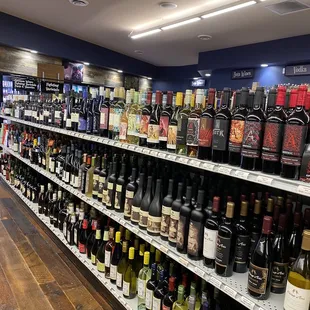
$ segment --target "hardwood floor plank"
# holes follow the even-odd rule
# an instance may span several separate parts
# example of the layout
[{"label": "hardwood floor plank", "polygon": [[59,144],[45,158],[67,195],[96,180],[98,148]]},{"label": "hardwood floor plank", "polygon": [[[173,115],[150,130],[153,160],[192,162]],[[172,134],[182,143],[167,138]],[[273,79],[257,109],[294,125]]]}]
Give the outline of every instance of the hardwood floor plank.
[{"label": "hardwood floor plank", "polygon": [[2,222],[6,230],[14,242],[16,244],[22,242],[27,241],[26,237],[25,236],[14,221],[13,219],[2,219]]},{"label": "hardwood floor plank", "polygon": [[0,310],[13,310],[18,309],[17,303],[15,299],[15,297],[12,291],[4,273],[3,269],[0,266],[0,293],[1,291],[0,300]]}]

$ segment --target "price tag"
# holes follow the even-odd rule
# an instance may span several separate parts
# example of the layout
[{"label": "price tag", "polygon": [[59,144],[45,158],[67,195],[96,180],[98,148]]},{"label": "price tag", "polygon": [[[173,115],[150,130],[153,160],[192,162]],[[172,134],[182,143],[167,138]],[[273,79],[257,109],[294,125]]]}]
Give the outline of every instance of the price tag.
[{"label": "price tag", "polygon": [[138,235],[138,229],[134,227],[132,227],[132,232],[136,235]]},{"label": "price tag", "polygon": [[309,196],[310,196],[310,187],[305,186],[301,185],[300,184],[297,188],[297,193],[302,195]]},{"label": "price tag", "polygon": [[143,150],[144,155],[145,154],[150,154],[150,150],[145,148]]},{"label": "price tag", "polygon": [[122,226],[125,226],[126,224],[124,220],[122,219],[119,220],[119,221]]},{"label": "price tag", "polygon": [[181,264],[187,267],[189,263],[187,260],[182,257],[181,256],[178,260],[180,264]]},{"label": "price tag", "polygon": [[106,211],[106,215],[109,217],[111,217],[111,212],[107,210]]},{"label": "price tag", "polygon": [[231,288],[225,285],[223,290],[230,296],[234,298],[236,298],[237,294],[237,292]]},{"label": "price tag", "polygon": [[[115,141],[111,140],[108,141],[109,145],[113,146],[115,143]],[[128,148],[128,145],[127,146]]]},{"label": "price tag", "polygon": [[202,278],[206,277],[205,276],[205,272],[199,268],[197,267],[195,267],[194,270],[196,274]]},{"label": "price tag", "polygon": [[164,159],[166,158],[166,154],[161,152],[159,152],[158,155],[159,158]]},{"label": "price tag", "polygon": [[232,169],[231,168],[223,167],[219,167],[218,170],[218,172],[223,174],[230,175]]},{"label": "price tag", "polygon": [[190,160],[190,165],[194,166],[195,167],[199,167],[201,163],[200,161],[194,160]]},{"label": "price tag", "polygon": [[235,175],[235,176],[245,180],[248,178],[249,174],[250,173],[246,172],[240,170],[236,170]]},{"label": "price tag", "polygon": [[95,140],[98,142],[103,142],[101,138],[100,137]]},{"label": "price tag", "polygon": [[153,239],[150,239],[152,238],[147,235],[143,235],[143,237],[150,245],[152,240]]},{"label": "price tag", "polygon": [[122,147],[122,144],[118,142],[116,144],[115,142],[115,147],[119,147],[118,148]]},{"label": "price tag", "polygon": [[241,300],[244,305],[248,308],[253,310],[255,306],[255,303],[251,301],[247,298],[243,296],[241,296]]},{"label": "price tag", "polygon": [[169,250],[167,249],[169,248],[164,247],[166,246],[160,245],[159,250],[160,248],[160,251],[166,254],[167,254]]},{"label": "price tag", "polygon": [[135,146],[131,145],[128,147],[129,150],[134,151],[135,150]]},{"label": "price tag", "polygon": [[176,161],[177,156],[173,155],[168,155],[168,157],[167,157],[169,160]]},{"label": "price tag", "polygon": [[213,171],[215,166],[214,164],[208,163],[203,163],[203,168],[209,171]]},{"label": "price tag", "polygon": [[219,280],[211,276],[209,280],[209,282],[219,289],[220,289],[222,282]]},{"label": "price tag", "polygon": [[151,151],[150,154],[151,155],[155,157],[159,156],[158,155],[158,152],[154,151]]},{"label": "price tag", "polygon": [[264,185],[270,185],[272,183],[273,179],[269,177],[259,175],[258,177],[257,175],[256,182],[257,182]]},{"label": "price tag", "polygon": [[142,152],[142,148],[140,147],[136,147],[136,152],[140,152],[141,153]]}]

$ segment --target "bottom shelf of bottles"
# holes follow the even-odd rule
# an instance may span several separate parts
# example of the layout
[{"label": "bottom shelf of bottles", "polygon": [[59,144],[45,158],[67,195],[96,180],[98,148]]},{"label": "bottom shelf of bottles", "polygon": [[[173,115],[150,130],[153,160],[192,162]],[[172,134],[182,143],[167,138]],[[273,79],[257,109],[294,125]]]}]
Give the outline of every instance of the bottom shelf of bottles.
[{"label": "bottom shelf of bottles", "polygon": [[130,310],[134,310],[138,309],[138,298],[130,299],[125,299],[123,296],[122,291],[118,289],[116,285],[113,284],[108,280],[97,270],[95,266],[91,264],[91,261],[87,259],[85,254],[80,254],[78,249],[74,246],[69,245],[61,231],[49,223],[49,218],[43,215],[38,213],[38,205],[32,202],[22,195],[23,194],[9,183],[1,173],[0,176],[6,183],[16,194],[20,198],[24,201],[24,202],[33,212],[54,234],[64,244],[90,271],[94,275],[114,296],[124,307],[125,309]]}]

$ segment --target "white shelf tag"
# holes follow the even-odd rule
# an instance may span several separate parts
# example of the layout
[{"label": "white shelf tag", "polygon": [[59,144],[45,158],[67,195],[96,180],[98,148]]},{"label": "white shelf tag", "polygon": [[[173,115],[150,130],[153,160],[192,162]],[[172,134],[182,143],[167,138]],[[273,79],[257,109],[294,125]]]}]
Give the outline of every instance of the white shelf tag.
[{"label": "white shelf tag", "polygon": [[205,272],[199,268],[197,267],[194,268],[196,274],[202,278],[204,279],[205,275]]},{"label": "white shelf tag", "polygon": [[185,164],[187,164],[189,160],[188,158],[183,157],[179,157],[179,162]]},{"label": "white shelf tag", "polygon": [[302,185],[298,185],[297,189],[297,193],[303,195],[310,196],[310,187]]},{"label": "white shelf tag", "polygon": [[152,240],[150,236],[146,235],[144,235],[143,237],[150,245],[152,241]]},{"label": "white shelf tag", "polygon": [[245,172],[240,170],[236,170],[235,175],[236,177],[246,180],[248,178],[249,174],[249,172]]},{"label": "white shelf tag", "polygon": [[[154,151],[151,151],[150,154],[155,157],[159,156],[158,155],[158,152]],[[161,157],[161,154],[160,155]]]},{"label": "white shelf tag", "polygon": [[214,170],[215,165],[210,163],[204,163],[203,166],[203,168],[207,170],[212,171]]},{"label": "white shelf tag", "polygon": [[169,249],[162,245],[160,245],[160,248],[159,248],[161,252],[165,253],[166,255],[168,253]]},{"label": "white shelf tag", "polygon": [[230,175],[232,170],[231,168],[223,167],[219,167],[218,170],[218,172],[226,175]]},{"label": "white shelf tag", "polygon": [[134,227],[132,228],[132,232],[136,235],[138,235],[138,229]]},{"label": "white shelf tag", "polygon": [[142,148],[140,147],[136,147],[136,152],[140,152],[141,153],[142,152]]},{"label": "white shelf tag", "polygon": [[189,263],[188,260],[187,260],[182,257],[179,258],[179,263],[187,267]]},{"label": "white shelf tag", "polygon": [[144,154],[150,154],[150,150],[146,148],[144,148],[143,151]]},{"label": "white shelf tag", "polygon": [[134,151],[135,150],[135,146],[131,145],[128,147],[129,150]]},{"label": "white shelf tag", "polygon": [[225,285],[223,290],[224,290],[225,293],[231,297],[236,298],[237,294],[237,292],[231,288],[226,285]]},{"label": "white shelf tag", "polygon": [[168,155],[167,157],[169,160],[176,161],[176,156],[174,155]]},{"label": "white shelf tag", "polygon": [[258,177],[257,175],[256,181],[261,184],[266,185],[270,185],[272,183],[273,179],[269,177],[260,175]]},{"label": "white shelf tag", "polygon": [[189,164],[195,167],[199,167],[201,163],[200,161],[196,160],[192,160],[194,159],[190,160]]},{"label": "white shelf tag", "polygon": [[243,296],[241,296],[241,300],[244,305],[248,308],[252,310],[254,309],[255,305],[255,303],[251,301],[247,298]]},{"label": "white shelf tag", "polygon": [[155,156],[159,155],[157,156],[163,159],[167,158],[166,157],[166,154],[161,152],[160,152]]},{"label": "white shelf tag", "polygon": [[215,286],[216,288],[220,289],[222,282],[219,280],[211,276],[209,280],[209,282]]},{"label": "white shelf tag", "polygon": [[125,226],[126,224],[126,222],[122,219],[119,220],[119,221],[122,226]]}]

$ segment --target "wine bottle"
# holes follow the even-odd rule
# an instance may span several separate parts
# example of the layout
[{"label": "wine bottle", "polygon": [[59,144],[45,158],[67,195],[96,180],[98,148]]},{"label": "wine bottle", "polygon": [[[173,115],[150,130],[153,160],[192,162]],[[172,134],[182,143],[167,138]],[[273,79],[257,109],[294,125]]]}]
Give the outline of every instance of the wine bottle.
[{"label": "wine bottle", "polygon": [[162,209],[162,181],[161,179],[157,179],[156,184],[156,189],[154,197],[149,207],[148,217],[147,224],[147,230],[148,234],[155,236],[159,236],[160,234],[161,227]]},{"label": "wine bottle", "polygon": [[146,285],[151,276],[151,269],[149,268],[150,252],[146,251],[144,253],[143,268],[139,271],[138,280],[138,309],[140,309],[145,308],[146,290]]},{"label": "wine bottle", "polygon": [[134,256],[135,254],[135,250],[132,246],[130,249],[129,247],[128,263],[125,274],[124,273],[123,286],[123,296],[126,298],[131,299],[135,298],[137,289],[136,287],[137,285],[137,277],[136,272],[133,267]]},{"label": "wine bottle", "polygon": [[188,309],[188,305],[187,307],[184,297],[185,291],[185,289],[183,285],[179,285],[178,288],[178,292],[177,299],[173,305],[173,310],[186,310]]},{"label": "wine bottle", "polygon": [[[91,261],[93,265],[96,265],[96,258],[98,250],[100,247],[102,242],[101,229],[99,226],[97,226],[95,238],[95,241],[92,246],[91,251]],[[84,212],[83,213],[84,215]],[[81,213],[80,214],[81,216]]]},{"label": "wine bottle", "polygon": [[87,103],[86,99],[82,99],[81,101],[79,113],[78,126],[78,132],[85,133],[87,128]]},{"label": "wine bottle", "polygon": [[274,110],[276,105],[277,89],[275,88],[271,88],[269,91],[268,96],[267,107],[266,111],[266,115],[269,116]]},{"label": "wine bottle", "polygon": [[105,248],[107,243],[109,239],[109,229],[107,226],[104,228],[103,241],[98,249],[96,257],[97,269],[99,272],[104,273],[105,271]]},{"label": "wine bottle", "polygon": [[302,237],[301,224],[301,213],[299,212],[295,212],[294,215],[293,229],[291,234],[289,238],[289,245],[288,243],[289,251],[289,267],[292,267],[294,263],[298,257],[300,248],[301,248]]},{"label": "wine bottle", "polygon": [[112,167],[112,172],[108,178],[107,181],[107,194],[105,203],[107,209],[113,209],[115,204],[115,200],[116,184],[117,177],[118,171],[118,164],[117,157],[114,157]]},{"label": "wine bottle", "polygon": [[302,242],[301,251],[290,272],[288,278],[285,296],[284,303],[284,310],[308,310],[310,302],[310,272],[309,268],[310,254],[310,230],[304,230]]},{"label": "wine bottle", "polygon": [[139,145],[142,146],[147,146],[148,129],[150,118],[150,116],[152,112],[152,107],[151,103],[152,97],[152,93],[150,90],[147,94],[146,103],[146,105],[142,108],[140,124],[139,141]]},{"label": "wine bottle", "polygon": [[126,187],[125,197],[124,208],[124,217],[126,220],[130,220],[131,218],[132,207],[133,199],[137,190],[138,185],[136,181],[137,172],[137,168],[132,168],[132,172],[130,180]]},{"label": "wine bottle", "polygon": [[[95,242],[96,238],[97,220],[92,219],[88,222],[91,224],[91,230],[88,236],[86,244],[86,250],[87,258],[90,259],[91,259],[91,251],[92,247]],[[88,230],[89,232],[89,227]]]},{"label": "wine bottle", "polygon": [[[120,261],[122,257],[122,246],[120,243],[121,238],[121,234],[119,230],[115,235],[115,244],[114,248],[112,248],[111,260],[110,269],[110,281],[115,284],[117,279],[117,268]],[[105,266],[106,268],[106,263]]]},{"label": "wine bottle", "polygon": [[173,92],[168,90],[167,95],[167,102],[165,107],[162,111],[160,116],[159,129],[159,148],[165,150],[167,149],[168,131],[169,123],[173,113],[172,103],[173,99]]},{"label": "wine bottle", "polygon": [[148,215],[150,204],[152,200],[152,176],[148,176],[146,190],[140,205],[139,220],[139,228],[142,229],[146,230],[147,229]]},{"label": "wine bottle", "polygon": [[215,266],[215,262],[217,242],[218,231],[219,227],[220,215],[220,197],[216,196],[213,198],[212,215],[205,221],[204,236],[203,253],[204,259],[204,263],[207,267],[212,268],[216,267]]},{"label": "wine bottle", "polygon": [[289,108],[286,112],[287,116],[290,116],[296,107],[298,94],[298,90],[296,89],[291,89],[290,95]]},{"label": "wine bottle", "polygon": [[110,89],[108,88],[104,89],[104,87],[100,87],[99,90],[100,99],[99,100],[100,122],[99,129],[100,136],[107,137],[108,137],[109,118],[110,98]]},{"label": "wine bottle", "polygon": [[115,102],[113,105],[113,130],[112,139],[115,140],[119,140],[120,127],[121,121],[121,116],[124,112],[125,108],[125,89],[122,87],[119,88],[119,93],[118,98],[115,98]]},{"label": "wine bottle", "polygon": [[112,254],[115,246],[114,237],[114,227],[110,226],[109,229],[109,240],[106,244],[105,249],[105,258],[104,262],[105,268],[105,276],[106,278],[110,278],[110,271]]},{"label": "wine bottle", "polygon": [[164,280],[165,280],[165,273],[163,269],[160,274],[160,277],[158,285],[155,290],[153,296],[152,309],[155,310],[160,310],[162,309],[162,305],[163,299],[167,292],[167,288],[166,288]]},{"label": "wine bottle", "polygon": [[189,229],[188,238],[187,253],[188,257],[193,260],[197,260],[201,259],[203,251],[203,240],[204,232],[205,214],[203,213],[204,195],[204,190],[199,190],[198,193],[197,203],[192,212],[191,213]]},{"label": "wine bottle", "polygon": [[79,252],[83,254],[87,253],[86,252],[86,244],[88,236],[87,227],[88,227],[88,223],[87,219],[84,219],[83,221],[82,228],[81,232],[80,232],[78,244],[79,244]]},{"label": "wine bottle", "polygon": [[44,212],[44,203],[45,193],[45,189],[44,185],[40,185],[40,192],[38,202],[38,212],[39,214],[43,214]]},{"label": "wine bottle", "polygon": [[253,297],[257,299],[264,300],[268,299],[270,294],[271,282],[272,252],[271,235],[270,235],[272,228],[272,217],[268,216],[265,216],[263,222],[262,230],[262,234],[252,255],[250,264],[249,268],[248,279],[248,293]]},{"label": "wine bottle", "polygon": [[117,269],[116,284],[118,289],[122,290],[123,286],[123,279],[125,272],[127,268],[128,260],[128,253],[127,255],[128,249],[128,241],[126,240],[125,239],[122,243],[122,256],[120,261],[117,267]]},{"label": "wine bottle", "polygon": [[98,198],[99,186],[99,176],[101,169],[101,156],[97,156],[95,159],[95,168],[93,174],[93,180],[92,197],[93,199],[97,199]]},{"label": "wine bottle", "polygon": [[174,181],[173,179],[169,179],[168,194],[164,197],[162,205],[162,211],[160,229],[160,233],[161,239],[166,240],[168,240],[169,227],[171,211],[171,207],[173,200],[173,189]]},{"label": "wine bottle", "polygon": [[127,183],[126,176],[126,162],[123,162],[121,168],[120,174],[117,180],[116,181],[116,187],[115,200],[114,207],[117,212],[123,212],[124,208],[125,199],[126,187],[126,181]]},{"label": "wine bottle", "polygon": [[157,277],[157,267],[156,263],[153,263],[151,267],[151,279],[148,280],[146,284],[145,303],[145,308],[148,310],[152,310],[153,308],[153,300],[154,292],[158,284]]},{"label": "wine bottle", "polygon": [[163,300],[162,309],[163,310],[172,310],[172,307],[175,301],[176,301],[175,286],[176,278],[171,276],[169,279],[169,290],[167,294],[165,296]]},{"label": "wine bottle", "polygon": [[141,204],[144,194],[144,185],[145,175],[144,173],[140,173],[139,178],[139,183],[137,191],[133,198],[132,202],[131,219],[131,223],[137,225],[139,224],[140,216],[140,208]]},{"label": "wine bottle", "polygon": [[215,272],[219,275],[226,277],[232,277],[235,254],[236,234],[235,227],[233,222],[234,210],[235,204],[232,202],[228,202],[226,210],[226,216],[223,223],[219,227],[217,243],[215,263]]}]

